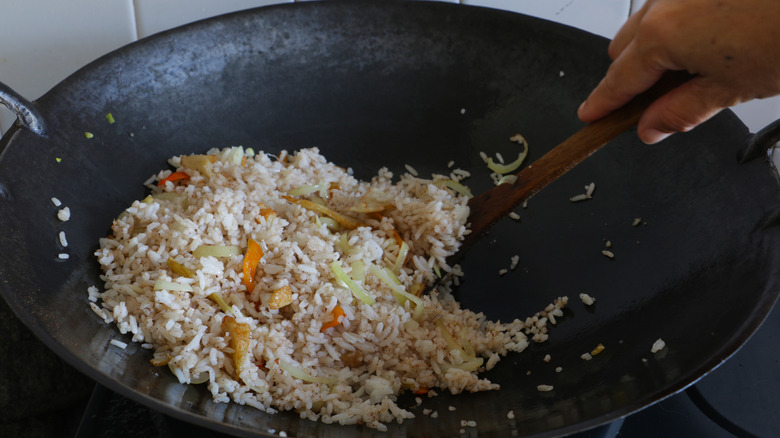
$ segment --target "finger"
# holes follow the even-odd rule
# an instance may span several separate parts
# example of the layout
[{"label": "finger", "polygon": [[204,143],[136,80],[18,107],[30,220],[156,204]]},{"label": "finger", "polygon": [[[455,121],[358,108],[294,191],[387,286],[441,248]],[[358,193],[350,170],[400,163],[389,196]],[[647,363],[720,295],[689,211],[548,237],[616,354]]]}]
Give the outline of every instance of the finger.
[{"label": "finger", "polygon": [[646,90],[656,82],[668,68],[661,64],[643,59],[636,48],[636,42],[631,42],[616,60],[610,66],[605,76],[579,108],[578,115],[582,121],[589,122],[599,119],[625,104],[638,94]]},{"label": "finger", "polygon": [[731,106],[737,102],[736,95],[730,90],[717,85],[707,78],[697,77],[687,82],[666,94],[651,104],[643,114],[638,122],[637,131],[639,138],[647,144],[654,144],[666,138],[676,132],[686,132],[694,128],[712,117],[724,108]]},{"label": "finger", "polygon": [[631,41],[633,41],[637,33],[641,21],[644,16],[648,4],[646,3],[642,8],[630,16],[618,31],[610,43],[608,49],[608,53],[611,59],[614,60],[621,54]]}]

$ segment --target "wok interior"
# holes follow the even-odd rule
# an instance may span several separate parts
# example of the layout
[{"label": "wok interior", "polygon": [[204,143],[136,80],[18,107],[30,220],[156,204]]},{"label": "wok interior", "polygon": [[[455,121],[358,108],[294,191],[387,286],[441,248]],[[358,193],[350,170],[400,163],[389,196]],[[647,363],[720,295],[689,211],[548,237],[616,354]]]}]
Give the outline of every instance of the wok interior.
[{"label": "wok interior", "polygon": [[[299,436],[362,436],[376,433],[358,426],[335,426],[301,420],[293,413],[270,415],[234,404],[214,404],[204,387],[180,385],[167,370],[151,367],[148,354],[132,343],[126,351],[108,346],[109,339],[120,336],[89,310],[86,289],[101,282],[93,252],[115,216],[145,193],[141,183],[162,167],[169,156],[238,144],[271,153],[316,145],[330,161],[354,169],[357,178],[371,178],[382,165],[400,174],[407,162],[424,175],[448,172],[448,161],[473,173],[467,183],[476,194],[492,186],[479,151],[514,159],[519,149],[507,139],[520,132],[531,144],[531,161],[581,127],[574,110],[607,67],[606,40],[570,28],[514,14],[433,3],[316,3],[241,12],[160,35],[113,53],[73,75],[37,102],[51,127],[48,140],[15,128],[3,138],[0,165],[1,248],[13,256],[2,267],[2,294],[19,316],[54,350],[90,376],[125,395],[179,417],[236,434],[263,434],[272,429]],[[462,419],[476,419],[479,436],[564,434],[626,415],[687,386],[733,353],[760,324],[777,296],[776,230],[755,227],[775,203],[776,182],[762,159],[738,166],[734,157],[747,129],[730,113],[723,113],[701,128],[650,148],[640,144],[633,133],[625,134],[518,209],[521,221],[503,220],[469,252],[463,262],[466,278],[455,293],[464,306],[502,320],[530,316],[560,295],[571,297],[565,317],[551,330],[550,341],[506,358],[484,376],[503,385],[500,391],[452,396],[445,394],[424,401],[416,420],[390,425],[390,435],[431,436],[458,434]],[[62,224],[55,218],[52,195],[72,209],[72,220]],[[60,229],[68,233],[70,260],[60,261],[55,236]],[[575,204],[567,200],[593,181],[597,186],[593,200]],[[497,275],[514,254],[521,258],[518,267],[505,276]],[[601,342],[606,350],[589,362],[579,358]],[[583,291],[598,299],[594,307],[585,307],[576,296]],[[656,339],[664,338],[668,348],[654,356],[649,350]],[[440,412],[435,422],[421,413],[423,407]],[[609,240],[616,259],[600,254]],[[538,384],[554,385],[554,392],[538,393]],[[414,407],[414,398],[402,395],[402,406]],[[110,111],[117,121],[109,125],[103,116]],[[638,216],[646,225],[631,226]]]}]

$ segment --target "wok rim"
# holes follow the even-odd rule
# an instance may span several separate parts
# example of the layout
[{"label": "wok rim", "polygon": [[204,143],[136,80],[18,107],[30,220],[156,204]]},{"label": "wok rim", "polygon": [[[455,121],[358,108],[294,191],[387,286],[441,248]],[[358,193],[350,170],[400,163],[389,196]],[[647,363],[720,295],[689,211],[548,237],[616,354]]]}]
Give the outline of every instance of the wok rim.
[{"label": "wok rim", "polygon": [[[762,301],[750,312],[750,318],[741,325],[741,331],[732,335],[710,359],[676,379],[674,384],[663,387],[608,413],[562,427],[524,436],[535,437],[561,436],[594,428],[638,412],[680,392],[693,385],[713,371],[737,352],[761,326],[774,307],[780,295],[780,289],[770,293],[762,293]],[[121,383],[79,357],[52,336],[36,316],[24,311],[24,307],[16,298],[14,291],[3,283],[0,287],[1,295],[13,312],[47,347],[70,365],[98,383],[121,395],[172,417],[217,431],[240,436],[265,436],[264,431],[249,431],[167,403]],[[147,36],[110,52],[85,65],[56,85],[32,104],[45,103],[59,88],[66,87],[72,82],[79,81],[81,75],[87,74],[114,59],[121,59],[138,46],[143,46],[164,37],[170,37],[182,33],[196,32],[201,28],[228,17],[250,15],[278,8],[327,8],[331,4],[344,4],[361,5],[362,0],[339,0],[327,2],[310,2],[268,5],[220,15],[200,20]],[[0,139],[0,154],[12,143],[16,137],[28,130],[15,123]],[[374,0],[371,4],[414,3],[423,8],[425,3],[438,3],[438,7],[491,9],[487,7],[435,2],[423,2],[407,1],[399,2]],[[530,19],[551,23],[555,27],[574,29],[565,25],[534,17]],[[498,13],[511,14],[517,13],[494,10]],[[737,118],[730,110],[726,110],[733,117]]]}]

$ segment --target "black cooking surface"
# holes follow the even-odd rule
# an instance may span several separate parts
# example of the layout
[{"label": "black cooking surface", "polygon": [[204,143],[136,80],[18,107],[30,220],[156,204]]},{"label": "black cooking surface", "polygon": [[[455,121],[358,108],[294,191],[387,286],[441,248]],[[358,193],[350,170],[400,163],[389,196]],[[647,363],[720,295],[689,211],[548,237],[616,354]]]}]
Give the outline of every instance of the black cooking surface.
[{"label": "black cooking surface", "polygon": [[[189,424],[155,411],[108,390],[80,374],[48,350],[10,311],[4,301],[0,300],[0,329],[6,334],[0,341],[0,423],[0,436],[33,437],[122,438],[126,437],[219,438],[228,436]],[[573,438],[728,437],[780,437],[780,419],[774,414],[780,402],[780,380],[774,375],[780,363],[780,350],[776,349],[780,323],[780,309],[775,309],[757,333],[728,361],[689,389],[614,423],[569,436]]]}]

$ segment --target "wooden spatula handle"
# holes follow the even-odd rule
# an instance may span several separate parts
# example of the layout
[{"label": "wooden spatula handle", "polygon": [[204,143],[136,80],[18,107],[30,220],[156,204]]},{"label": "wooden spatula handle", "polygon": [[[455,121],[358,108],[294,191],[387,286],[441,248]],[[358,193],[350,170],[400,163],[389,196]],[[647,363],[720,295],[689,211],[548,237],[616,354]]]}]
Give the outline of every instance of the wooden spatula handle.
[{"label": "wooden spatula handle", "polygon": [[493,224],[536,193],[598,150],[608,142],[635,125],[646,108],[656,99],[693,77],[686,72],[670,72],[650,89],[605,117],[587,125],[517,174],[517,181],[513,184],[503,184],[493,188],[469,200],[471,233],[466,240],[477,238]]}]

